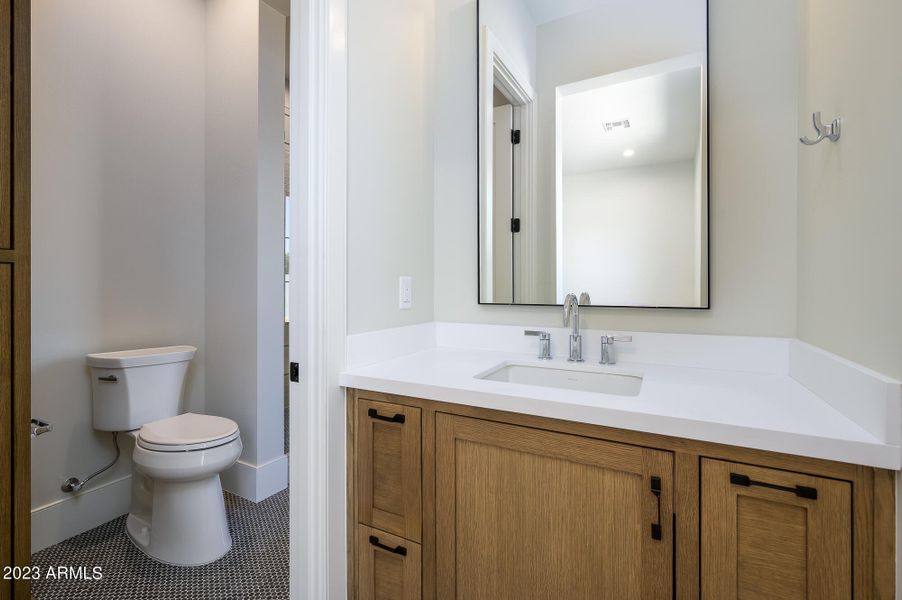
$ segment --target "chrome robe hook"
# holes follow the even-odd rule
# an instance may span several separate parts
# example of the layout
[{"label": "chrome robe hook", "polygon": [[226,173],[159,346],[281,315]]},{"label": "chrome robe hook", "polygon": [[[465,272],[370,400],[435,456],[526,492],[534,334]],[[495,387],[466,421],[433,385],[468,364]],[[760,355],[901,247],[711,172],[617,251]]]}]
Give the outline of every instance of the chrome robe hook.
[{"label": "chrome robe hook", "polygon": [[806,145],[813,145],[817,144],[826,138],[833,142],[839,141],[841,132],[841,117],[835,118],[830,125],[824,125],[821,119],[821,111],[813,112],[812,119],[813,125],[817,135],[816,139],[812,140],[806,136],[800,138],[801,142]]}]

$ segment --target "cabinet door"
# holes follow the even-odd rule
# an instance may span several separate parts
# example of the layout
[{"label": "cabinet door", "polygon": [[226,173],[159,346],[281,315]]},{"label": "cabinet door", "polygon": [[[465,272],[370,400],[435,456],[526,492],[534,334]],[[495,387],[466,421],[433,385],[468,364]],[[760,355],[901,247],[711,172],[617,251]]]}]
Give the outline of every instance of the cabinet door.
[{"label": "cabinet door", "polygon": [[376,528],[415,541],[420,541],[422,528],[421,489],[421,428],[419,408],[361,399],[358,403],[358,475],[359,494],[358,499],[359,521]]},{"label": "cabinet door", "polygon": [[358,525],[358,587],[357,600],[416,600],[421,598],[421,550],[419,545],[387,533],[362,525]]},{"label": "cabinet door", "polygon": [[672,457],[669,453],[575,436],[439,413],[436,418],[436,508],[437,596],[441,599],[492,600],[565,599],[670,599],[672,594]]},{"label": "cabinet door", "polygon": [[747,599],[752,600],[815,600],[850,599],[852,594],[852,576],[851,485],[847,482],[808,476],[796,473],[708,459],[702,459],[701,522],[701,589],[703,598],[713,600]]}]

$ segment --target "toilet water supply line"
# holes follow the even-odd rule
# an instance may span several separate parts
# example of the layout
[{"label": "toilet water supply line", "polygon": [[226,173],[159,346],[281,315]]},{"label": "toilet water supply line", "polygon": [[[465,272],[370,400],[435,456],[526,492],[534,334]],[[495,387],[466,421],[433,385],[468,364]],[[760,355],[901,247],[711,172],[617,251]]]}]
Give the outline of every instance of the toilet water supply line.
[{"label": "toilet water supply line", "polygon": [[91,474],[83,480],[76,477],[71,477],[64,481],[61,487],[61,491],[67,493],[77,493],[84,485],[97,476],[114,466],[120,457],[120,450],[118,442],[118,432],[112,432],[114,446],[116,451],[115,457],[110,463]]}]

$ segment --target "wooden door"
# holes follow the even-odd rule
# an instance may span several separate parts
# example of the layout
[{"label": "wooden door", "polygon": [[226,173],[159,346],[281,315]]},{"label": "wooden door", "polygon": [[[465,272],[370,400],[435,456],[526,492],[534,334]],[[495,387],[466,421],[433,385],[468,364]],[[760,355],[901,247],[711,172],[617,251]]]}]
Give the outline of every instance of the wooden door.
[{"label": "wooden door", "polygon": [[358,587],[357,600],[418,600],[421,596],[421,550],[420,545],[379,530],[358,524],[358,570],[357,583]]},{"label": "wooden door", "polygon": [[[12,565],[26,566],[30,561],[30,230],[29,50],[30,0],[0,0],[0,567]],[[0,599],[29,597],[29,588],[27,581],[0,580]]]},{"label": "wooden door", "polygon": [[437,595],[439,599],[493,600],[600,599],[623,600],[669,599],[672,595],[672,454],[634,446],[439,413],[436,417],[436,527]]},{"label": "wooden door", "polygon": [[848,482],[808,476],[796,473],[703,458],[701,489],[701,598],[712,600],[746,599],[751,600],[849,600],[852,596],[852,537],[851,486]]},{"label": "wooden door", "polygon": [[421,541],[422,524],[421,437],[420,408],[361,399],[358,403],[357,447],[358,451],[358,517],[361,523],[417,542]]}]

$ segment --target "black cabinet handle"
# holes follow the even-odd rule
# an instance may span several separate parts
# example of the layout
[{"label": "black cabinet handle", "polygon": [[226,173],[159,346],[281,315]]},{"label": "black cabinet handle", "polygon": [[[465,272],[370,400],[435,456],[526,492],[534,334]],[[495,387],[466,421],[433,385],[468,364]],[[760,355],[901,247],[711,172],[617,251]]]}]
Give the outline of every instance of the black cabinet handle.
[{"label": "black cabinet handle", "polygon": [[661,477],[652,475],[650,488],[657,500],[657,522],[651,525],[651,537],[655,540],[662,540],[661,507],[661,502],[662,484]]},{"label": "black cabinet handle", "polygon": [[816,500],[818,497],[817,489],[812,487],[798,485],[793,487],[785,486],[752,480],[750,477],[742,474],[730,473],[730,480],[731,484],[747,487],[754,486],[763,487],[780,491],[790,492],[801,498]]},{"label": "black cabinet handle", "polygon": [[389,546],[382,544],[377,536],[372,536],[372,534],[369,538],[369,543],[374,546],[386,551],[403,556],[407,556],[407,549],[400,545],[393,548]]},{"label": "black cabinet handle", "polygon": [[392,417],[388,417],[380,415],[376,409],[370,408],[367,413],[369,417],[375,419],[383,421],[403,424],[405,421],[405,415],[401,414],[396,414]]}]

